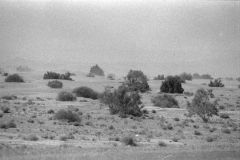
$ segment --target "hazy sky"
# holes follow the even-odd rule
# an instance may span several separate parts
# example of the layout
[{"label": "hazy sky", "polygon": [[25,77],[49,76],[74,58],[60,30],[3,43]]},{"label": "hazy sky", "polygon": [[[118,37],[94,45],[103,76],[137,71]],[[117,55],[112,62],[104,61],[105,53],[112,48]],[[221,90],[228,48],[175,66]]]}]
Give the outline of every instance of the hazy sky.
[{"label": "hazy sky", "polygon": [[102,0],[68,1],[46,0],[42,1],[32,0],[22,0],[21,2],[12,0],[0,0],[0,60],[4,57],[23,57],[27,59],[44,60],[50,61],[53,63],[61,63],[69,61],[79,63],[83,62],[103,64],[108,63],[116,64],[115,68],[119,68],[129,66],[136,66],[140,69],[153,72],[151,74],[162,73],[176,73],[185,71],[192,72],[209,73],[220,76],[240,76],[240,1],[216,1],[212,0],[208,1],[178,1],[128,0]]}]

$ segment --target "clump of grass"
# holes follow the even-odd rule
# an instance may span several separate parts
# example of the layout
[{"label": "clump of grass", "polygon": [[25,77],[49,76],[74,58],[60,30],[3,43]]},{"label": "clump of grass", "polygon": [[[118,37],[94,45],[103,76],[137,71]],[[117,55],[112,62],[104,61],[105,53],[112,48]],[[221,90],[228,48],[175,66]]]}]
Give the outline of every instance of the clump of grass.
[{"label": "clump of grass", "polygon": [[57,80],[52,80],[54,81],[49,81],[47,85],[51,88],[62,88],[63,87],[63,83],[62,82]]},{"label": "clump of grass", "polygon": [[56,114],[55,112],[54,118],[58,120],[65,120],[69,122],[81,122],[81,118],[77,113],[70,111],[72,110],[66,110],[63,109],[59,110]]},{"label": "clump of grass", "polygon": [[166,147],[168,145],[163,141],[159,141],[158,144],[160,147]]},{"label": "clump of grass", "polygon": [[221,115],[220,113],[220,118],[226,119],[230,118],[228,114],[226,113],[222,113]]},{"label": "clump of grass", "polygon": [[222,131],[222,132],[227,134],[231,134],[231,130],[227,128],[223,128]]},{"label": "clump of grass", "polygon": [[133,146],[137,146],[137,144],[135,138],[131,136],[126,136],[122,138],[121,141],[123,143],[126,145]]},{"label": "clump of grass", "polygon": [[178,103],[178,102],[175,98],[170,95],[165,94],[163,95],[159,95],[155,97],[152,99],[152,103],[156,106],[163,108],[179,108]]},{"label": "clump of grass", "polygon": [[15,122],[13,121],[15,120],[8,120],[10,121],[2,122],[0,124],[0,128],[5,129],[12,128],[16,128],[17,126]]},{"label": "clump of grass", "polygon": [[19,75],[17,74],[14,74],[10,75],[6,77],[5,82],[24,82],[23,78]]},{"label": "clump of grass", "polygon": [[57,100],[60,101],[75,101],[76,99],[76,98],[72,93],[64,91],[60,91],[62,92],[58,93]]},{"label": "clump of grass", "polygon": [[74,93],[75,93],[77,97],[81,97],[94,99],[94,100],[98,98],[98,93],[92,89],[88,87],[84,86],[83,87],[79,87],[74,89],[73,92]]},{"label": "clump of grass", "polygon": [[36,135],[32,134],[29,135],[22,138],[25,140],[30,141],[38,141],[39,139]]}]

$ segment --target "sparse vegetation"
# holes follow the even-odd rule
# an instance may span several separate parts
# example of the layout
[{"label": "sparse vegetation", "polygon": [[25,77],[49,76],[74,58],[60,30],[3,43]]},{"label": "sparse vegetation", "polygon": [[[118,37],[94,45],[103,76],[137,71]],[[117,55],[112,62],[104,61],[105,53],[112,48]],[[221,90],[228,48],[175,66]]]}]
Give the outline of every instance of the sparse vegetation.
[{"label": "sparse vegetation", "polygon": [[170,93],[183,93],[184,89],[182,88],[181,81],[180,77],[176,76],[169,76],[164,80],[166,81],[163,81],[161,86],[160,89],[161,92]]},{"label": "sparse vegetation", "polygon": [[224,87],[224,85],[221,81],[221,79],[216,79],[213,81],[209,81],[211,82],[207,85],[210,87]]},{"label": "sparse vegetation", "polygon": [[94,100],[98,98],[98,93],[92,89],[88,87],[84,86],[83,87],[79,87],[74,89],[73,92],[74,93],[75,93],[77,97],[81,97],[94,99]]},{"label": "sparse vegetation", "polygon": [[189,112],[189,115],[193,115],[196,114],[200,117],[201,117],[204,122],[208,122],[211,116],[212,117],[214,115],[218,115],[217,102],[218,101],[210,102],[208,95],[208,92],[206,90],[202,89],[198,89],[191,103],[191,105],[188,101],[188,106],[187,108]]},{"label": "sparse vegetation", "polygon": [[62,88],[63,87],[63,83],[61,81],[55,80],[53,81],[49,81],[47,85],[51,88]]},{"label": "sparse vegetation", "polygon": [[61,74],[54,72],[49,71],[51,72],[49,72],[48,70],[48,72],[44,74],[43,79],[58,79],[67,80],[71,80],[73,79],[69,77],[72,75],[68,72],[64,73],[66,74]]},{"label": "sparse vegetation", "polygon": [[70,110],[66,110],[63,109],[59,110],[59,111],[55,113],[54,118],[58,120],[65,120],[69,122],[81,122],[81,117],[77,113]]},{"label": "sparse vegetation", "polygon": [[131,90],[130,92],[128,87],[124,85],[123,85],[113,91],[109,90],[105,90],[105,92],[103,93],[101,101],[109,106],[110,113],[113,114],[118,114],[122,117],[127,116],[125,115],[141,116],[142,114],[141,110],[139,106],[142,102],[141,103],[141,98],[138,92],[132,92]]},{"label": "sparse vegetation", "polygon": [[72,93],[64,91],[62,91],[58,93],[57,100],[60,101],[75,101],[76,99],[76,98]]},{"label": "sparse vegetation", "polygon": [[6,77],[5,82],[24,82],[23,78],[19,75],[17,74],[14,74],[10,75]]},{"label": "sparse vegetation", "polygon": [[100,76],[104,76],[104,72],[96,63],[96,65],[91,67],[90,70],[90,71],[89,75],[93,75],[96,76],[94,75]]},{"label": "sparse vegetation", "polygon": [[179,108],[178,103],[178,102],[174,97],[170,95],[165,94],[163,95],[159,95],[155,97],[152,99],[152,103],[156,106],[163,108]]},{"label": "sparse vegetation", "polygon": [[147,77],[142,71],[136,70],[130,70],[128,73],[127,77],[125,78],[127,79],[126,83],[130,91],[139,91],[143,93],[150,90],[150,88],[147,81],[148,81]]}]

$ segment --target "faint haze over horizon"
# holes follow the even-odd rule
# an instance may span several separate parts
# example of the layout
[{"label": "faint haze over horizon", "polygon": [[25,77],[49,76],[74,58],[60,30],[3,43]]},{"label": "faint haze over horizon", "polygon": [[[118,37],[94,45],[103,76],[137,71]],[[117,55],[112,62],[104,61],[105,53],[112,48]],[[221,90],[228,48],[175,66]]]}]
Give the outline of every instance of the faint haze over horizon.
[{"label": "faint haze over horizon", "polygon": [[161,74],[177,74],[182,72],[199,73],[209,73],[215,76],[226,76],[240,77],[240,1],[182,1],[126,0],[121,1],[116,0],[70,1],[45,0],[41,1],[27,0],[20,1],[14,0],[9,1],[5,0],[0,0],[0,62],[6,61],[11,58],[13,63],[15,58],[22,58],[34,65],[38,65],[34,61],[39,61],[39,66],[43,62],[47,62],[65,68],[75,67],[79,64],[86,64],[90,65],[99,64],[102,68],[108,72],[116,72],[116,74],[123,74],[130,69],[140,69],[150,75]]}]

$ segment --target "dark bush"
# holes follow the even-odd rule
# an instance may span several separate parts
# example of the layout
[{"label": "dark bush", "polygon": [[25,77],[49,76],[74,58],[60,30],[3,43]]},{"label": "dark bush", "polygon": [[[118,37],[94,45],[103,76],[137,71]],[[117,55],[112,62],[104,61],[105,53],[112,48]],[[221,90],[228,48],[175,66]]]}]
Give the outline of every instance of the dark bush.
[{"label": "dark bush", "polygon": [[209,81],[211,82],[207,85],[210,87],[224,87],[224,84],[222,84],[221,79],[216,79],[213,81]]},{"label": "dark bush", "polygon": [[186,80],[191,81],[192,80],[192,76],[189,72],[189,74],[184,72],[185,73],[183,73],[179,75],[182,80],[185,81]]},{"label": "dark bush", "polygon": [[63,87],[63,83],[61,81],[55,80],[53,81],[49,81],[47,85],[51,88],[62,88]]},{"label": "dark bush", "polygon": [[181,81],[180,77],[176,76],[169,76],[164,80],[166,81],[163,81],[161,86],[160,88],[161,92],[170,93],[183,93],[184,89],[182,88]]},{"label": "dark bush", "polygon": [[127,84],[130,91],[138,91],[142,92],[142,93],[150,90],[150,88],[147,81],[148,81],[147,77],[142,71],[134,70],[130,70],[126,78],[127,79],[126,84]]},{"label": "dark bush", "polygon": [[71,74],[72,73],[66,72],[65,74],[61,74],[54,72],[48,72],[44,74],[43,79],[57,79],[68,80],[72,80],[72,78],[70,78]]},{"label": "dark bush", "polygon": [[5,80],[5,82],[24,82],[23,78],[17,74],[11,74],[13,75],[9,75]]},{"label": "dark bush", "polygon": [[76,99],[76,98],[72,93],[64,91],[60,91],[62,92],[58,93],[57,100],[60,101],[75,101]]},{"label": "dark bush", "polygon": [[59,111],[55,113],[54,118],[58,120],[65,120],[69,122],[81,122],[81,117],[77,113],[70,110],[66,110],[63,109],[59,110]]},{"label": "dark bush", "polygon": [[158,76],[154,77],[154,80],[164,80],[164,75],[156,75]]},{"label": "dark bush", "polygon": [[160,147],[166,147],[168,145],[163,141],[159,141],[158,144]]},{"label": "dark bush", "polygon": [[96,65],[91,67],[89,75],[90,74],[100,76],[104,76],[104,72],[96,63]]},{"label": "dark bush", "polygon": [[123,85],[113,91],[109,90],[105,90],[105,91],[102,96],[101,101],[109,106],[110,113],[113,114],[118,114],[122,117],[126,117],[126,115],[141,116],[142,114],[141,110],[139,106],[142,102],[141,103],[141,98],[138,92],[133,91],[129,91],[129,89],[127,86]]},{"label": "dark bush", "polygon": [[174,97],[170,95],[165,94],[163,95],[159,95],[155,97],[152,99],[152,103],[156,106],[163,108],[179,108],[178,103],[178,102]]},{"label": "dark bush", "polygon": [[192,115],[196,114],[200,117],[201,117],[204,122],[208,122],[210,117],[212,117],[214,115],[218,115],[217,102],[218,101],[214,101],[212,104],[210,101],[208,96],[209,96],[207,91],[203,89],[198,89],[190,105],[189,101],[188,104],[187,108],[189,112],[189,115]]},{"label": "dark bush", "polygon": [[125,145],[136,146],[137,146],[135,138],[131,136],[125,136],[127,137],[123,137],[121,140],[121,142],[125,144]]},{"label": "dark bush", "polygon": [[81,97],[94,99],[94,100],[98,98],[98,93],[94,91],[94,90],[88,87],[82,86],[84,87],[79,87],[74,89],[73,92],[74,93],[75,93],[77,97]]}]

